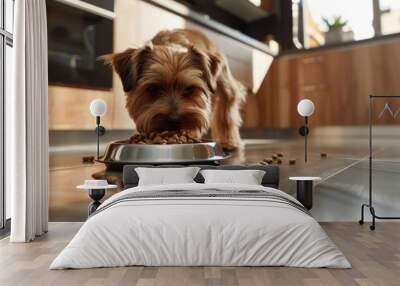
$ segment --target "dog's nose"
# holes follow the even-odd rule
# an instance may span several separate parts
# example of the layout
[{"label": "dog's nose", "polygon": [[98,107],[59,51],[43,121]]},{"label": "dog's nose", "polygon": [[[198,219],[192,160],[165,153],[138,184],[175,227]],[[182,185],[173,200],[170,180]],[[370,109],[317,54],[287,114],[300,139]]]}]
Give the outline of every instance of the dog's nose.
[{"label": "dog's nose", "polygon": [[169,124],[174,125],[176,125],[180,123],[180,119],[179,115],[170,115],[167,120]]}]

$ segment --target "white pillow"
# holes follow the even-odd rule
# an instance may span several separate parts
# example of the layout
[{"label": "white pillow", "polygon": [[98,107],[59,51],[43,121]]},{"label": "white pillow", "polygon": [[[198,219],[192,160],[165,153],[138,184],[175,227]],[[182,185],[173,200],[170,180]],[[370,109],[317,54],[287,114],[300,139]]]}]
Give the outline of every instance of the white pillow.
[{"label": "white pillow", "polygon": [[197,167],[191,167],[169,168],[152,168],[138,167],[134,169],[137,173],[139,178],[138,186],[155,185],[174,184],[195,183],[194,179],[201,168]]},{"label": "white pillow", "polygon": [[231,183],[240,184],[257,185],[261,185],[264,176],[266,172],[261,170],[203,170],[199,173],[201,173],[205,180],[205,184],[214,183]]}]

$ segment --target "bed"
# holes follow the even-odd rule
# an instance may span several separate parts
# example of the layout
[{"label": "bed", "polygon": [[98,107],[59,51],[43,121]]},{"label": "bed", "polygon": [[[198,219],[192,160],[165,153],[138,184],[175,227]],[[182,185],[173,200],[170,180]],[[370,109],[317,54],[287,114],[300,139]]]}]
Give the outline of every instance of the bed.
[{"label": "bed", "polygon": [[[139,178],[136,171],[138,166],[130,165],[123,168],[123,181],[125,189],[106,200],[84,224],[72,240],[50,265],[50,269],[113,267],[137,265],[152,266],[277,266],[347,268],[351,267],[348,261],[306,209],[290,195],[278,190],[279,182],[279,167],[273,166],[198,166],[201,170],[212,169],[245,170],[256,169],[265,171],[260,185],[205,183],[202,175],[198,173],[194,180],[197,183],[173,184],[164,184],[148,186],[138,186]],[[172,166],[162,166],[167,169]]]}]

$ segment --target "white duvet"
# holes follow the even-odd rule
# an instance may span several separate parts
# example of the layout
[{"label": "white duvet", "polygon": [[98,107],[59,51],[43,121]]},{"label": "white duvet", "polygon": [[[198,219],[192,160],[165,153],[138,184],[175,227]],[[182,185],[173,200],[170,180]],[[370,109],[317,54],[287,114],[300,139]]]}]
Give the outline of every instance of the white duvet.
[{"label": "white duvet", "polygon": [[[232,198],[199,198],[157,198],[135,201],[126,201],[113,205],[89,218],[72,240],[51,264],[50,269],[106,267],[126,266],[131,265],[160,266],[279,266],[349,268],[350,264],[316,221],[309,215],[290,205],[260,199]],[[295,202],[292,197],[278,190],[261,186],[230,184],[181,184],[174,185],[135,187],[116,194],[103,203],[100,208],[112,201],[131,192],[178,190],[203,190],[209,188],[220,190],[259,190],[284,196]]]}]

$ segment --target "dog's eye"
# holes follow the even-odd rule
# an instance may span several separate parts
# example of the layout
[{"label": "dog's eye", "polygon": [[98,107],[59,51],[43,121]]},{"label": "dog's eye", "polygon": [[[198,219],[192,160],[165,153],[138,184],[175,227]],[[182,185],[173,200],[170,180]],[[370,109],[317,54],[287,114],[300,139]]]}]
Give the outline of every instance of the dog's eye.
[{"label": "dog's eye", "polygon": [[149,94],[153,96],[159,96],[162,92],[162,88],[161,86],[153,85],[148,87],[146,88],[148,89],[146,89]]},{"label": "dog's eye", "polygon": [[183,92],[183,96],[190,96],[195,92],[197,88],[194,86],[188,86],[190,87],[186,87]]}]

